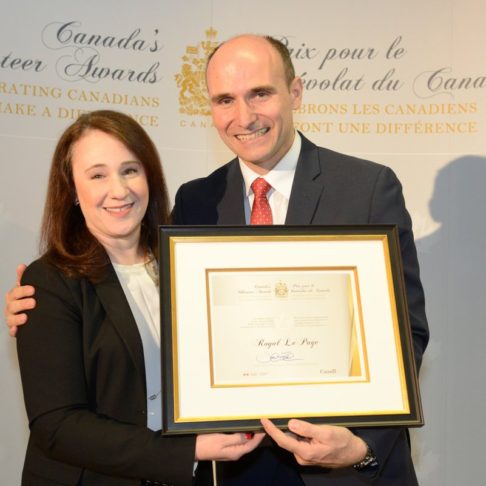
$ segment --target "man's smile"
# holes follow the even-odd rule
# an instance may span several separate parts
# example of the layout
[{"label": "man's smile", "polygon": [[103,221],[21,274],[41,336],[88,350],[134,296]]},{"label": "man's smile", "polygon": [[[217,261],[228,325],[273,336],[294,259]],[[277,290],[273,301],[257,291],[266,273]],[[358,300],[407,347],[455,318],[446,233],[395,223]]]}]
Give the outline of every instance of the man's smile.
[{"label": "man's smile", "polygon": [[260,137],[261,136],[265,135],[270,129],[269,127],[265,127],[248,134],[241,134],[234,136],[240,141],[244,141],[242,142],[253,140]]}]

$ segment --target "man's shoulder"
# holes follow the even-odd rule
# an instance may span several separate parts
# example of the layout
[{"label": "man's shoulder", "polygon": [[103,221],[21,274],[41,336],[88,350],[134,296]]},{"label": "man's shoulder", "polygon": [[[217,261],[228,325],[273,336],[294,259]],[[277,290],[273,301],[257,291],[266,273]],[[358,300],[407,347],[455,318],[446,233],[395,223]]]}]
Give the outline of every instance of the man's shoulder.
[{"label": "man's shoulder", "polygon": [[300,151],[300,156],[305,158],[312,157],[312,153],[317,151],[320,160],[333,164],[338,164],[343,163],[360,166],[374,170],[378,170],[384,166],[375,162],[358,157],[333,150],[329,148],[320,146],[310,140],[301,133],[299,133],[302,143]]},{"label": "man's shoulder", "polygon": [[365,171],[378,172],[384,169],[389,169],[386,165],[353,155],[342,153],[325,147],[319,146],[309,141],[309,145],[304,146],[309,150],[317,150],[319,156],[319,160],[323,163],[325,168],[342,171],[343,170],[352,168],[353,169]]},{"label": "man's shoulder", "polygon": [[238,186],[238,181],[241,176],[241,172],[236,158],[205,177],[192,180],[181,185],[176,194],[172,217],[175,224],[216,224],[218,217],[217,209],[218,205],[228,192],[226,191],[233,189]]},{"label": "man's shoulder", "polygon": [[237,159],[234,159],[215,170],[207,176],[191,180],[182,184],[178,190],[178,194],[187,197],[192,195],[199,198],[210,199],[218,199],[221,192],[224,192],[230,171],[238,169],[238,163]]},{"label": "man's shoulder", "polygon": [[339,152],[326,147],[322,147],[315,144],[302,136],[303,142],[300,157],[301,167],[297,169],[301,174],[312,175],[314,181],[320,180],[330,190],[335,189],[340,192],[344,187],[345,189],[362,193],[368,191],[372,191],[378,180],[385,180],[395,184],[397,178],[393,170],[387,166],[364,158]]}]

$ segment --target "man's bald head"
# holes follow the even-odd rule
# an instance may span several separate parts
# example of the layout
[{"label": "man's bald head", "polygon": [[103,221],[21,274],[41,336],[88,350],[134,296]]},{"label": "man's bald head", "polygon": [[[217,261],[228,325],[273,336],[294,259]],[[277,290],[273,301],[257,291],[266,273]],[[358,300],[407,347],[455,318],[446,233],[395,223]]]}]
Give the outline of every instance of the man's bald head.
[{"label": "man's bald head", "polygon": [[251,39],[260,40],[266,42],[272,46],[278,54],[282,62],[283,70],[287,86],[290,87],[291,84],[295,77],[295,71],[288,48],[280,41],[270,36],[264,36],[252,34],[244,34],[229,39],[218,45],[211,53],[208,58],[206,66],[206,73],[212,59],[220,49],[227,44],[242,39]]}]

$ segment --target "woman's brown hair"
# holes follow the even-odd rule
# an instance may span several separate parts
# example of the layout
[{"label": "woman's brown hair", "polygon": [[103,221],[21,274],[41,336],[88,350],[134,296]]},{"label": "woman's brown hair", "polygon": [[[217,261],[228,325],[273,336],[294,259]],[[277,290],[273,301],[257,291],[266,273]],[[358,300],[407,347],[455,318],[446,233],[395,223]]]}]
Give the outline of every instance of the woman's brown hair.
[{"label": "woman's brown hair", "polygon": [[89,130],[99,130],[114,137],[124,144],[137,158],[143,166],[149,189],[149,200],[147,210],[142,222],[140,244],[145,253],[157,254],[157,225],[169,223],[169,204],[167,190],[157,149],[145,131],[134,119],[122,113],[108,110],[101,110],[83,114],[65,130],[57,144],[53,157],[49,177],[47,194],[41,231],[41,250],[47,260],[71,277],[85,277],[93,281],[99,281],[105,274],[109,259],[102,246],[89,231],[80,208],[76,203],[76,195],[72,172],[71,158],[73,145]]}]

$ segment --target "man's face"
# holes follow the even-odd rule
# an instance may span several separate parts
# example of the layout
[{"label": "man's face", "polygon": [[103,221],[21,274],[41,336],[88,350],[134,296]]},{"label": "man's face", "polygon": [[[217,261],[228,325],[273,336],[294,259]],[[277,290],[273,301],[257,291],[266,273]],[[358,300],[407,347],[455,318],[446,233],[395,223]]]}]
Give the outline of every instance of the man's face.
[{"label": "man's face", "polygon": [[294,137],[293,117],[292,111],[300,106],[302,94],[302,84],[299,78],[295,78],[289,88],[285,79],[283,63],[277,51],[265,39],[249,36],[231,39],[217,51],[208,65],[207,76],[208,91],[212,110],[213,121],[224,143],[251,168],[261,174],[266,173],[278,163],[291,147]]}]

